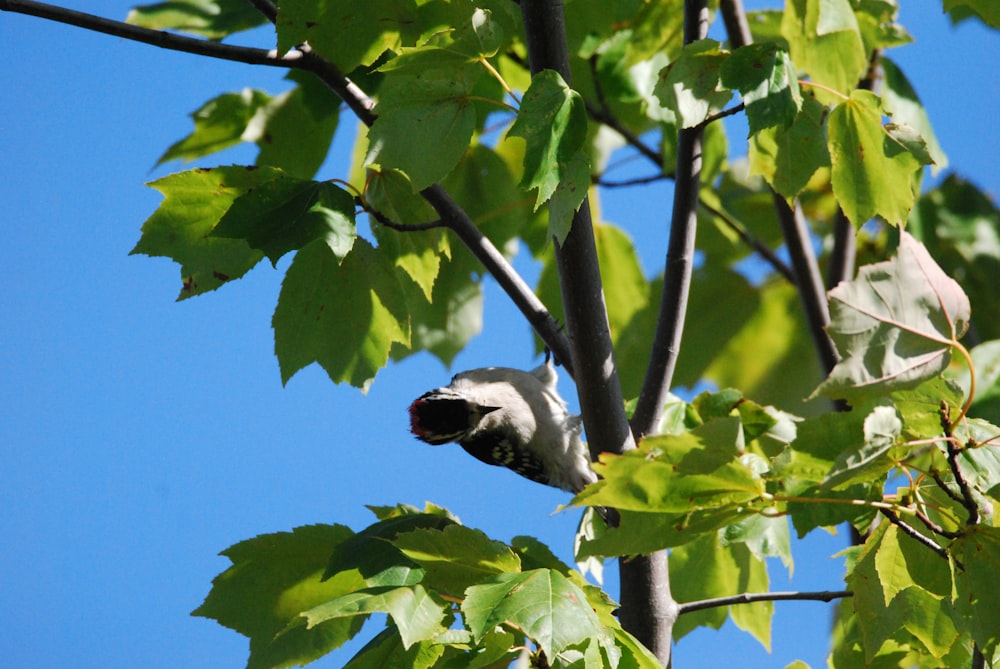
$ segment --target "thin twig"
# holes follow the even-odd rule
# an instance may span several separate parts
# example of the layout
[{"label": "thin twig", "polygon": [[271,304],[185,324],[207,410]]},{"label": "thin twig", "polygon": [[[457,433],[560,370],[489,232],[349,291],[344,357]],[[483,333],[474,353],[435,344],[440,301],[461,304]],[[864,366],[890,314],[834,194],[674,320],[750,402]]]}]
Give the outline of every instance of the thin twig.
[{"label": "thin twig", "polygon": [[619,181],[610,181],[603,178],[598,178],[594,180],[595,184],[605,188],[619,188],[640,185],[644,185],[672,178],[670,175],[662,173],[654,175]]},{"label": "thin twig", "polygon": [[960,450],[955,443],[952,433],[953,425],[950,420],[950,411],[946,402],[942,401],[940,407],[941,423],[945,429],[946,455],[951,471],[961,494],[961,499],[958,500],[966,510],[968,514],[967,525],[973,525],[979,522],[979,509],[969,485],[957,461]]},{"label": "thin twig", "polygon": [[392,220],[383,213],[370,205],[360,197],[355,197],[355,203],[362,209],[374,218],[381,224],[391,229],[403,232],[424,231],[443,227],[447,227],[446,223],[440,219],[433,221],[421,223],[411,224],[400,223]]},{"label": "thin twig", "polygon": [[905,534],[930,549],[943,559],[948,560],[948,554],[945,549],[928,537],[922,534],[912,527],[900,519],[896,513],[890,509],[880,508],[879,510],[891,523],[895,525]]},{"label": "thin twig", "polygon": [[796,280],[794,271],[783,261],[763,242],[749,233],[744,226],[724,212],[710,205],[703,198],[699,200],[699,205],[713,215],[720,219],[723,223],[737,234],[743,242],[755,251],[789,282],[794,284]]},{"label": "thin twig", "polygon": [[950,539],[954,539],[960,536],[959,533],[947,530],[938,524],[932,521],[926,514],[919,510],[915,510],[915,515],[930,531]]},{"label": "thin twig", "polygon": [[694,128],[703,129],[710,124],[732,115],[734,115],[745,109],[745,103],[741,102],[733,107],[710,115],[694,126]]},{"label": "thin twig", "polygon": [[765,601],[819,601],[828,602],[838,599],[851,597],[855,594],[851,591],[818,591],[814,592],[782,592],[748,593],[689,602],[679,604],[679,615],[707,609],[739,604],[746,604]]}]

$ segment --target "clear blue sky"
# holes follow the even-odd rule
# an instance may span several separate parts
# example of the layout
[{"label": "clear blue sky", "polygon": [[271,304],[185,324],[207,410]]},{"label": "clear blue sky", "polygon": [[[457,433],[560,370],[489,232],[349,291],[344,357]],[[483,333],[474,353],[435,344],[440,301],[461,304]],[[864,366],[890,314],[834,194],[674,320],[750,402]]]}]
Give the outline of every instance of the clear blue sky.
[{"label": "clear blue sky", "polygon": [[[569,561],[577,513],[550,514],[566,496],[480,464],[453,447],[430,448],[408,435],[405,407],[413,397],[448,380],[451,372],[425,354],[383,370],[367,397],[349,387],[334,387],[317,366],[299,373],[283,389],[274,357],[270,319],[283,276],[265,264],[220,291],[176,304],[180,271],[171,261],[127,255],[161,197],[142,183],[182,168],[177,163],[151,170],[163,150],[192,129],[187,114],[218,93],[254,86],[275,94],[287,88],[281,72],[174,53],[20,15],[0,13],[0,119],[0,217],[3,221],[0,316],[0,654],[6,667],[141,667],[145,669],[242,667],[246,658],[246,640],[210,621],[189,616],[228,561],[216,554],[239,539],[311,523],[341,522],[360,530],[372,519],[362,505],[433,500],[498,539],[534,534]],[[902,19],[918,43],[892,53],[922,95],[952,167],[995,195],[1000,192],[997,63],[1000,40],[975,24],[950,29],[936,2],[904,2]],[[739,656],[742,667],[782,667],[797,657],[824,667],[829,608],[820,603],[778,603],[772,656],[739,631],[699,632],[678,644],[676,667],[713,666]],[[485,332],[455,362],[456,369],[488,365],[533,366],[530,331],[491,282],[487,282]],[[843,542],[816,531],[801,550],[791,585],[773,564],[774,588],[833,589],[840,587],[841,565],[827,559]],[[627,197],[608,193],[602,198],[609,220],[628,221],[668,209],[669,185],[660,185]],[[658,272],[666,221],[655,217],[643,225],[643,259],[649,272]],[[130,3],[107,0],[77,1],[72,6],[113,18],[124,18]],[[344,133],[322,175],[340,176],[351,138]],[[242,147],[197,164],[250,163],[255,153]],[[350,655],[339,653],[313,666],[339,667]],[[265,44],[266,35],[256,32],[237,41]]]}]

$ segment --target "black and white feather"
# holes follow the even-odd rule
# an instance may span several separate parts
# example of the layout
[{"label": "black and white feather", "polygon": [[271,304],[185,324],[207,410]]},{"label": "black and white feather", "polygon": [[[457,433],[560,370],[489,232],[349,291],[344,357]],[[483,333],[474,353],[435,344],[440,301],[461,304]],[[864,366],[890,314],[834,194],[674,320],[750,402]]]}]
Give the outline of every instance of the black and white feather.
[{"label": "black and white feather", "polygon": [[486,464],[505,467],[529,479],[575,493],[598,478],[590,466],[589,454],[581,438],[582,428],[581,418],[569,413],[565,402],[556,390],[557,374],[552,364],[548,362],[529,372],[503,367],[479,368],[456,374],[449,385],[429,391],[413,402],[409,409],[412,433],[426,443],[436,445],[454,441],[470,454]]}]

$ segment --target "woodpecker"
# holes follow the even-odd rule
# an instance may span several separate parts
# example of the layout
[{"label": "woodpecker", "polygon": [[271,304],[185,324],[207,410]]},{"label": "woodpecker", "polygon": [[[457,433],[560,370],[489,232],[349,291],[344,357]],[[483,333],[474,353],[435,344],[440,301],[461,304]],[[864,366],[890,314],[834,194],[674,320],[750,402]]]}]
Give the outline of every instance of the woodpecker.
[{"label": "woodpecker", "polygon": [[433,446],[455,441],[468,453],[486,464],[505,467],[528,479],[575,493],[598,479],[590,465],[589,453],[581,439],[582,426],[581,417],[569,414],[566,403],[556,391],[557,373],[550,361],[529,372],[501,367],[478,368],[454,375],[449,385],[426,392],[409,406],[411,432],[419,439]]}]

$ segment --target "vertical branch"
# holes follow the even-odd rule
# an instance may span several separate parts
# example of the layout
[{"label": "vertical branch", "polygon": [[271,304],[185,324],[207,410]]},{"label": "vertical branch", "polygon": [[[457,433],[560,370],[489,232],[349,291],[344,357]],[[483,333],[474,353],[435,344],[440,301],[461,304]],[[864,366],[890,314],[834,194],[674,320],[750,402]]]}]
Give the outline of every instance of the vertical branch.
[{"label": "vertical branch", "polygon": [[[615,366],[588,201],[585,197],[563,244],[556,247],[557,264],[566,316],[571,335],[578,393],[592,452],[619,452],[636,447],[624,412],[620,385]],[[623,626],[651,650],[665,666],[669,664],[673,623],[677,615],[677,605],[670,592],[666,551],[659,551],[653,555],[620,561],[620,618]],[[531,72],[554,69],[570,82],[569,61],[565,37],[564,15],[561,0],[521,0]]]},{"label": "vertical branch", "polygon": [[[588,199],[584,198],[579,210],[574,216],[571,229],[562,245],[556,245],[557,264],[567,325],[571,336],[572,359],[576,374],[575,378],[585,425],[592,452],[620,452],[635,447],[624,411],[620,384],[615,364]],[[566,41],[562,0],[525,0],[521,5],[524,20],[530,67],[533,74],[546,69],[555,70],[570,84],[569,57]]]}]

